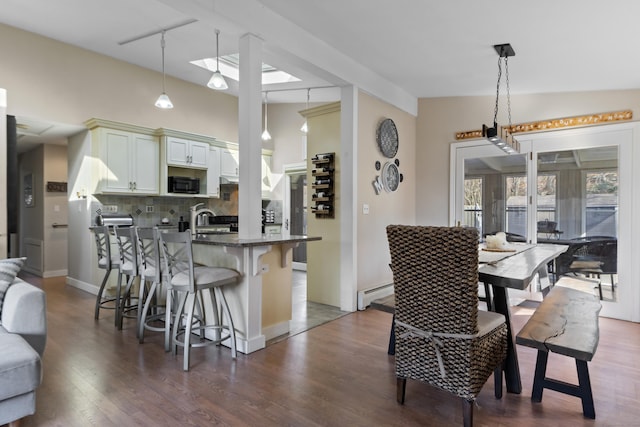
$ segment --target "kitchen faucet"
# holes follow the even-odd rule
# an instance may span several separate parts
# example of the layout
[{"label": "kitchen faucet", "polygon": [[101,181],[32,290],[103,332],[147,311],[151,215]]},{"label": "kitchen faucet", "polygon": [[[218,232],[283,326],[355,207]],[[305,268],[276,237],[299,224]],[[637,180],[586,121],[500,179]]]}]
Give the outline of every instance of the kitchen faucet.
[{"label": "kitchen faucet", "polygon": [[204,206],[204,203],[198,203],[190,207],[190,226],[192,235],[195,235],[197,232],[197,219],[200,214],[208,214],[214,216],[216,215],[211,209],[205,208],[198,209],[199,206]]}]

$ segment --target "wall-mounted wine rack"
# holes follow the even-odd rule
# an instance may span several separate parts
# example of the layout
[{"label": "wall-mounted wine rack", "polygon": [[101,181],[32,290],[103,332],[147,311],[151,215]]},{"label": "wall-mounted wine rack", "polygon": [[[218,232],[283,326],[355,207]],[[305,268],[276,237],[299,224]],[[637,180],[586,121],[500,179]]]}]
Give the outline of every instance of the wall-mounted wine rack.
[{"label": "wall-mounted wine rack", "polygon": [[314,167],[312,171],[312,190],[313,188],[312,201],[314,204],[311,208],[312,213],[316,214],[316,218],[334,218],[335,212],[335,195],[334,191],[335,169],[335,153],[321,153],[313,156],[311,160]]}]

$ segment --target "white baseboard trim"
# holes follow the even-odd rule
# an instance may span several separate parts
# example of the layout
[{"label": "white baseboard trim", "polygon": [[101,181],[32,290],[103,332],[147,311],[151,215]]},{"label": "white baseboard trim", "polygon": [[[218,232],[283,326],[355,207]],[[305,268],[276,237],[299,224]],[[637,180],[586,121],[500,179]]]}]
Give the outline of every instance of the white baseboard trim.
[{"label": "white baseboard trim", "polygon": [[67,277],[66,282],[69,285],[95,295],[97,295],[99,290],[99,287],[89,283],[85,282],[69,277]]},{"label": "white baseboard trim", "polygon": [[[266,340],[264,335],[254,337],[250,342],[236,334],[236,350],[241,353],[248,354],[261,349],[265,348],[266,344]],[[215,339],[215,331],[209,329],[205,331],[205,336],[209,339]],[[230,346],[230,340],[225,340],[220,344],[229,348]]]},{"label": "white baseboard trim", "polygon": [[56,277],[65,276],[68,274],[68,269],[63,269],[65,270],[59,270],[45,271],[42,276],[44,278]]},{"label": "white baseboard trim", "polygon": [[292,269],[302,271],[307,271],[307,263],[296,262],[292,262]]},{"label": "white baseboard trim", "polygon": [[364,290],[358,291],[357,296],[357,306],[358,310],[363,310],[367,308],[371,302],[376,299],[385,297],[394,293],[393,283],[387,284],[371,288]]},{"label": "white baseboard trim", "polygon": [[267,341],[271,339],[289,333],[290,329],[289,321],[285,321],[274,325],[271,325],[267,327],[263,327],[262,331],[264,336]]}]

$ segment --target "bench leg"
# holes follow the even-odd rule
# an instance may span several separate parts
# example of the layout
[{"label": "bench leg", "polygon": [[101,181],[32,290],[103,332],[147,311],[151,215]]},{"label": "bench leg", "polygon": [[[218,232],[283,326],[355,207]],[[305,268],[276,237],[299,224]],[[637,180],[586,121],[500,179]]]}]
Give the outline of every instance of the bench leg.
[{"label": "bench leg", "polygon": [[583,413],[584,416],[591,419],[595,419],[595,412],[591,386],[587,363],[586,361],[576,359],[576,364],[579,383],[580,397],[582,401]]},{"label": "bench leg", "polygon": [[548,357],[548,352],[540,350],[538,351],[531,400],[535,402],[541,402],[544,388],[581,398],[583,414],[586,418],[595,419],[595,412],[591,386],[587,362],[582,360],[575,360],[577,369],[578,381],[578,386],[561,381],[545,377]]},{"label": "bench leg", "polygon": [[544,386],[547,364],[548,356],[548,352],[540,350],[538,350],[534,378],[531,400],[537,402],[541,402]]},{"label": "bench leg", "polygon": [[388,355],[395,355],[395,315],[394,313],[392,320],[391,326],[390,333],[388,348]]}]

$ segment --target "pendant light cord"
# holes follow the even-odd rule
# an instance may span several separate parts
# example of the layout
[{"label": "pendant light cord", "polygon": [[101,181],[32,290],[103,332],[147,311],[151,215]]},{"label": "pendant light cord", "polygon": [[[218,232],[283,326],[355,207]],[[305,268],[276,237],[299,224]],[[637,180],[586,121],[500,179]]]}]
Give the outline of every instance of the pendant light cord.
[{"label": "pendant light cord", "polygon": [[216,71],[219,71],[219,36],[220,30],[218,29],[215,30],[216,36]]},{"label": "pendant light cord", "polygon": [[510,94],[509,78],[508,61],[508,56],[504,58],[505,66],[506,80],[507,96],[508,116],[509,130],[507,131],[511,132],[512,123],[511,116]]},{"label": "pendant light cord", "polygon": [[268,92],[265,92],[265,119],[264,117],[265,125],[265,130],[268,130]]},{"label": "pendant light cord", "polygon": [[500,82],[502,73],[501,61],[501,57],[499,55],[498,57],[498,75],[496,89],[496,98],[494,112],[494,127],[497,126],[497,118],[499,107]]},{"label": "pendant light cord", "polygon": [[165,93],[165,37],[164,39],[165,34],[165,30],[163,30],[161,34],[161,42],[162,60],[162,64],[163,84],[163,93]]}]

